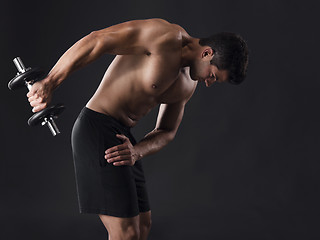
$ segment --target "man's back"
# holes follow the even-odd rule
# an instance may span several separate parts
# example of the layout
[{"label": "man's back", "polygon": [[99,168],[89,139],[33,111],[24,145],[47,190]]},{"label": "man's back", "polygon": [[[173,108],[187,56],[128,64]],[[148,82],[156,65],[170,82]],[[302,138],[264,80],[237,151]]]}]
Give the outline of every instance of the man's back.
[{"label": "man's back", "polygon": [[[114,31],[122,36],[114,36],[125,39],[121,48],[124,55],[117,55],[106,72],[97,91],[86,106],[92,109],[113,116],[128,126],[134,126],[138,120],[146,114],[154,107],[160,103],[174,103],[183,100],[191,95],[196,86],[196,82],[191,80],[188,74],[181,70],[181,54],[184,44],[188,39],[188,34],[179,26],[160,19],[152,19],[148,20],[138,20],[116,25]],[[110,35],[110,29],[105,29],[95,33],[100,39],[104,35]]]}]

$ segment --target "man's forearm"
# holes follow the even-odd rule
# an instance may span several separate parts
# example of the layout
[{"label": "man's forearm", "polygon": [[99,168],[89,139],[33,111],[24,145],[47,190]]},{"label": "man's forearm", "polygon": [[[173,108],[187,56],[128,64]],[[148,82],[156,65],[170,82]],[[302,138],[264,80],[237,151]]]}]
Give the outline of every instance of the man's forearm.
[{"label": "man's forearm", "polygon": [[148,155],[153,154],[157,152],[165,146],[171,141],[174,139],[175,134],[172,132],[164,130],[158,129],[156,129],[146,135],[141,141],[134,146],[134,150],[135,149],[138,156],[137,155],[137,160],[138,160]]},{"label": "man's forearm", "polygon": [[63,54],[52,69],[48,75],[47,80],[51,82],[55,88],[61,84],[63,80],[67,78],[72,72],[85,66],[96,59],[103,54],[99,46],[97,37],[94,32],[81,39],[77,42]]}]

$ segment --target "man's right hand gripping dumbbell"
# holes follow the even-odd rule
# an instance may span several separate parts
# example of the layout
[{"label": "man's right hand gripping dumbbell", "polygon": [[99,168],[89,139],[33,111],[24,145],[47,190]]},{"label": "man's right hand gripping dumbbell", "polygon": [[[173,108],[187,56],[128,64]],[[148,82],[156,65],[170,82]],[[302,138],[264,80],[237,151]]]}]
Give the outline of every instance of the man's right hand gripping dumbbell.
[{"label": "man's right hand gripping dumbbell", "polygon": [[48,76],[42,80],[35,82],[27,94],[28,100],[33,108],[32,111],[34,112],[38,112],[44,109],[48,106],[51,101],[53,92],[56,87],[50,79],[50,77]]},{"label": "man's right hand gripping dumbbell", "polygon": [[60,133],[60,132],[54,120],[64,109],[63,104],[59,104],[49,107],[48,106],[52,98],[52,94],[54,90],[58,85],[53,81],[51,81],[49,76],[43,78],[45,75],[43,71],[39,68],[26,68],[23,63],[20,57],[16,57],[13,61],[18,71],[17,75],[8,83],[8,88],[11,90],[15,90],[24,86],[26,86],[29,91],[27,95],[29,101],[31,106],[33,107],[32,111],[36,113],[27,121],[30,126],[40,125],[39,124],[48,126],[53,136],[55,136]]}]

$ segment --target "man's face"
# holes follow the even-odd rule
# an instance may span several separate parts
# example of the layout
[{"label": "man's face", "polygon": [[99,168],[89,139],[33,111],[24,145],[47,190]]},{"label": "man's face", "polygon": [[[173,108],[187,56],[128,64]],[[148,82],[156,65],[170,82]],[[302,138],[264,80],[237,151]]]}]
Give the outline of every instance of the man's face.
[{"label": "man's face", "polygon": [[206,86],[206,87],[210,87],[213,83],[218,82],[220,83],[229,81],[228,80],[228,70],[222,70],[218,69],[215,65],[210,64],[210,61],[206,62],[199,62],[190,68],[190,75],[193,80],[198,80],[198,82],[204,82]]},{"label": "man's face", "polygon": [[211,48],[207,48],[202,52],[201,57],[194,62],[193,61],[193,65],[190,66],[190,77],[194,80],[198,80],[198,82],[205,82],[206,86],[210,87],[213,83],[218,82],[220,83],[229,81],[228,80],[228,70],[223,70],[219,69],[214,65],[210,63],[214,55],[213,51]]},{"label": "man's face", "polygon": [[201,78],[197,81],[200,82],[205,82],[206,87],[210,87],[213,83],[218,82],[218,83],[227,82],[228,80],[228,71],[226,70],[220,70],[214,65],[210,65],[210,68],[209,66],[206,74],[204,74],[204,78]]}]

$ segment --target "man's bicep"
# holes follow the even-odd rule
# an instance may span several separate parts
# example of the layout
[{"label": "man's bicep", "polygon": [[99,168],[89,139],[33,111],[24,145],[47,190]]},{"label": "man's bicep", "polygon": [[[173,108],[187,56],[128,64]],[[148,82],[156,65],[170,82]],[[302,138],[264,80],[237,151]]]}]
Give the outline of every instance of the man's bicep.
[{"label": "man's bicep", "polygon": [[160,107],[157,119],[156,125],[156,129],[159,129],[171,132],[175,134],[180,124],[183,117],[184,112],[185,102],[176,102],[178,103],[168,104],[161,104]]}]

